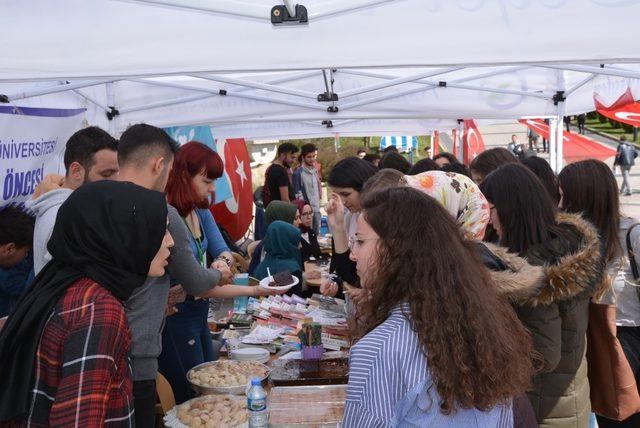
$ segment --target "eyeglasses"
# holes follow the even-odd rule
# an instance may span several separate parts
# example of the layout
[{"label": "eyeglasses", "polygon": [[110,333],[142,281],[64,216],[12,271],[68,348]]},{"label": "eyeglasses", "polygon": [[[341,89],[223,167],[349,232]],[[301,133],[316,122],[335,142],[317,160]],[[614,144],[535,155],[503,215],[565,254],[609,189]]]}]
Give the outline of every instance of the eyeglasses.
[{"label": "eyeglasses", "polygon": [[348,242],[350,250],[353,251],[362,246],[363,245],[365,241],[376,241],[380,239],[378,238],[360,238],[350,237]]}]

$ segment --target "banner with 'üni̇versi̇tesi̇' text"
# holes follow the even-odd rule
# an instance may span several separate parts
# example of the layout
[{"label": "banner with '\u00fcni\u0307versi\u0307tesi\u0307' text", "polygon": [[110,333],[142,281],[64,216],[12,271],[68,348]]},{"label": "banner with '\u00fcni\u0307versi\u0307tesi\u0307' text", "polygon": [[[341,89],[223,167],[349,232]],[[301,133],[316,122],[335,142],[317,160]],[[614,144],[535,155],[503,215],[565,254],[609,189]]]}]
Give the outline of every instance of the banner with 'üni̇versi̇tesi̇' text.
[{"label": "banner with '\u00fcni\u0307versi\u0307tesi\u0307' text", "polygon": [[51,173],[64,174],[63,156],[66,143],[69,137],[82,127],[85,109],[56,109],[7,106],[0,106],[0,206],[16,203],[23,203],[31,196],[35,188],[45,175]]}]

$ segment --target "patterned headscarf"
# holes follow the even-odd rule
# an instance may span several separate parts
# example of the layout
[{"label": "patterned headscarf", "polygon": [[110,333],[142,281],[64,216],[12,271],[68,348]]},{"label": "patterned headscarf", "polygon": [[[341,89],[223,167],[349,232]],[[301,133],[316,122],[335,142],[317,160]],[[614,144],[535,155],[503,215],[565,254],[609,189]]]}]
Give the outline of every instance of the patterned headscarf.
[{"label": "patterned headscarf", "polygon": [[452,214],[460,228],[465,231],[470,239],[482,240],[489,220],[489,206],[486,199],[476,184],[469,178],[463,175],[449,172],[437,171],[430,171],[419,174],[405,177],[408,186],[424,192],[438,201]]}]

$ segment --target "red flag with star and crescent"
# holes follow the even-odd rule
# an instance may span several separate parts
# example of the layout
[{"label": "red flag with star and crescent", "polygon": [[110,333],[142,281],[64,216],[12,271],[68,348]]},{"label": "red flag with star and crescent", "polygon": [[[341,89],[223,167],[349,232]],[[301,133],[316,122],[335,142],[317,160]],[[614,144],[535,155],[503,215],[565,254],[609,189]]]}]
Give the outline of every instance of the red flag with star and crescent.
[{"label": "red flag with star and crescent", "polygon": [[473,159],[479,154],[485,150],[485,146],[483,138],[478,129],[474,120],[464,120],[464,129],[462,138],[465,149],[463,153],[464,156],[463,163],[468,166]]},{"label": "red flag with star and crescent", "polygon": [[640,102],[636,102],[629,87],[615,102],[608,106],[604,105],[600,100],[599,94],[594,94],[594,103],[598,112],[608,118],[634,126],[640,126]]},{"label": "red flag with star and crescent", "polygon": [[253,195],[250,162],[249,154],[244,139],[217,139],[216,144],[216,150],[223,160],[225,171],[222,179],[226,179],[232,191],[232,196],[214,205],[211,210],[217,223],[223,227],[235,241],[242,238],[250,226],[253,216]]}]

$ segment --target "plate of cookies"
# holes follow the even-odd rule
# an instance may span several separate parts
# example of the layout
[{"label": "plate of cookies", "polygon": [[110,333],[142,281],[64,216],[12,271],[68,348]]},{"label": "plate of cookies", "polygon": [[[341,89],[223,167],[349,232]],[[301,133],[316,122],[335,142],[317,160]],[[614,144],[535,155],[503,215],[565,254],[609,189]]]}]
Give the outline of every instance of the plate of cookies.
[{"label": "plate of cookies", "polygon": [[263,364],[255,361],[244,361],[222,360],[220,361],[208,362],[196,366],[187,372],[187,379],[195,390],[202,395],[211,394],[244,394],[247,386],[252,380],[257,378],[263,381],[267,379],[269,375],[269,368]]},{"label": "plate of cookies", "polygon": [[206,396],[195,398],[176,406],[165,415],[164,420],[165,426],[173,428],[248,428],[248,412],[246,406],[247,402],[244,397],[229,395],[206,395]]}]

